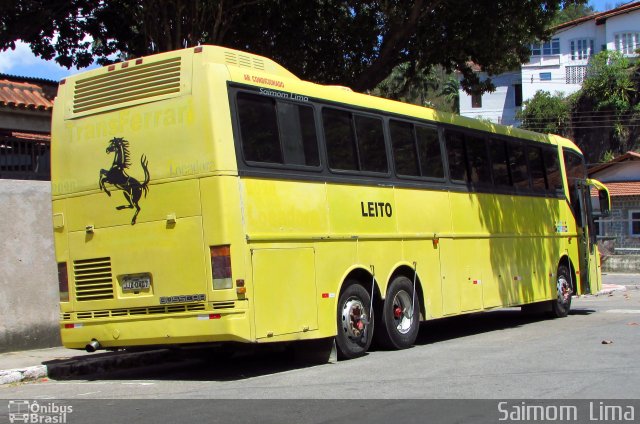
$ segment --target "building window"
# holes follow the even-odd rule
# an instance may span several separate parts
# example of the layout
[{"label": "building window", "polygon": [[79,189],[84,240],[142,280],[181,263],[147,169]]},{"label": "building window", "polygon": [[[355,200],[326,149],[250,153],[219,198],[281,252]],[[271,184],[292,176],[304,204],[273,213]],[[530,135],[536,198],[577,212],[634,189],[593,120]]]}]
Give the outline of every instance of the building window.
[{"label": "building window", "polygon": [[587,59],[595,54],[594,47],[594,39],[579,39],[577,40],[571,40],[570,45],[571,56],[571,60],[580,60]]},{"label": "building window", "polygon": [[630,211],[629,212],[629,232],[630,236],[635,237],[640,237],[640,210],[632,210]]},{"label": "building window", "polygon": [[560,43],[559,38],[554,38],[549,41],[542,43],[533,43],[531,46],[531,56],[552,55],[560,55]]},{"label": "building window", "polygon": [[587,66],[565,66],[566,78],[566,84],[581,84],[584,80],[586,73]]},{"label": "building window", "polygon": [[543,72],[539,74],[539,76],[541,81],[551,81],[552,78],[551,73],[552,72]]},{"label": "building window", "polygon": [[482,106],[482,95],[478,93],[475,93],[471,95],[471,100],[472,108],[481,108]]},{"label": "building window", "polygon": [[515,104],[516,108],[522,106],[523,96],[522,88],[522,84],[514,84]]},{"label": "building window", "polygon": [[627,55],[631,55],[635,54],[636,49],[640,48],[640,32],[629,32],[627,33],[621,33],[615,34],[614,41],[615,45],[615,49],[623,54]]}]

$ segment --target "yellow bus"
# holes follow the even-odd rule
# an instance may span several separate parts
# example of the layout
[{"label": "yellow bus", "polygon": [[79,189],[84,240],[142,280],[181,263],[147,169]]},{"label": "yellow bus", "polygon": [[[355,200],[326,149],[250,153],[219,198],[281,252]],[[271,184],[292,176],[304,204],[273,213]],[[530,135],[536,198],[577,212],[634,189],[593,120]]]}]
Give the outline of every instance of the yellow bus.
[{"label": "yellow bus", "polygon": [[421,321],[502,307],[541,304],[560,317],[568,314],[572,294],[596,292],[601,286],[598,251],[595,245],[589,185],[599,186],[604,214],[608,208],[608,194],[598,183],[586,179],[584,156],[570,140],[486,123],[425,108],[304,81],[268,58],[216,46],[202,46],[140,58],[79,74],[61,81],[53,116],[52,145],[53,224],[59,276],[62,339],[65,347],[91,350],[130,347],[223,342],[260,343],[334,339],[338,354],[345,359],[364,355],[374,339],[387,348],[402,349],[414,344]]}]

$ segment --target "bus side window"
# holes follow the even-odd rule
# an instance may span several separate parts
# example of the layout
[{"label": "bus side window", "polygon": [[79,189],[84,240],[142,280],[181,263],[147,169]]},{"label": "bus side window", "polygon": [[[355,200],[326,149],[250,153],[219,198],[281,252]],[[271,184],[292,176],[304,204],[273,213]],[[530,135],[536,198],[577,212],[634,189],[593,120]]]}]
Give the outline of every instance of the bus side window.
[{"label": "bus side window", "polygon": [[562,177],[560,169],[557,148],[554,147],[550,148],[545,148],[543,151],[543,155],[547,182],[549,190],[556,193],[562,193],[563,189]]},{"label": "bus side window", "polygon": [[446,131],[445,136],[447,155],[449,162],[449,175],[451,180],[458,182],[467,182],[467,170],[464,143],[464,134],[452,131]]},{"label": "bus side window", "polygon": [[388,172],[388,167],[385,146],[382,120],[378,118],[356,115],[355,120],[356,133],[360,163],[360,170],[364,171],[384,173]]},{"label": "bus side window", "polygon": [[358,161],[356,149],[355,138],[351,121],[351,114],[345,111],[328,108],[324,108],[322,112],[324,130],[329,164],[329,168],[341,170],[358,170]]},{"label": "bus side window", "polygon": [[512,178],[513,185],[518,188],[525,189],[529,189],[530,187],[529,175],[525,150],[525,146],[519,145],[515,143],[509,143],[508,148],[509,165]]},{"label": "bus side window", "polygon": [[398,175],[411,176],[420,176],[419,166],[412,124],[405,122],[390,120],[389,125],[394,158],[395,168]]},{"label": "bus side window", "polygon": [[314,166],[318,166],[319,162],[318,147],[313,110],[310,106],[305,106],[283,102],[278,102],[277,107],[279,124],[284,156],[284,162],[288,164]]},{"label": "bus side window", "polygon": [[485,138],[466,136],[465,142],[467,153],[467,159],[469,164],[468,168],[470,173],[470,182],[474,184],[487,185],[492,184],[487,147]]},{"label": "bus side window", "polygon": [[528,159],[532,181],[532,186],[533,190],[538,191],[545,191],[547,187],[545,179],[545,175],[544,164],[542,158],[541,147],[528,146],[527,149]]},{"label": "bus side window", "polygon": [[283,161],[278,131],[278,127],[275,104],[275,100],[267,97],[240,92],[237,97],[238,110],[243,152],[245,160],[250,161],[272,163],[282,163]]},{"label": "bus side window", "polygon": [[489,143],[492,166],[493,181],[496,186],[510,187],[512,186],[507,159],[506,144],[504,140],[496,139],[490,139]]},{"label": "bus side window", "polygon": [[416,126],[415,129],[420,162],[421,173],[423,177],[439,178],[440,179],[444,178],[444,171],[440,144],[438,132],[436,128],[420,126]]}]

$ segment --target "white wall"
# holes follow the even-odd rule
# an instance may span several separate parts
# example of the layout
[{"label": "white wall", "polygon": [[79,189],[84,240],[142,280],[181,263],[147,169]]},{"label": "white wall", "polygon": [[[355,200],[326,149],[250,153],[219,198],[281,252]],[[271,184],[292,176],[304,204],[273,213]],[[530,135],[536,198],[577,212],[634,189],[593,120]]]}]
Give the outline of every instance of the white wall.
[{"label": "white wall", "polygon": [[640,181],[640,161],[629,161],[618,163],[594,174],[593,177],[604,183],[611,182]]},{"label": "white wall", "polygon": [[[492,77],[492,80],[496,88],[494,92],[482,94],[482,108],[472,108],[471,96],[461,90],[460,95],[460,114],[467,117],[488,119],[496,123],[500,123],[506,125],[513,125],[515,122],[515,114],[521,108],[515,106],[515,84],[521,84],[521,77],[519,72],[511,72]],[[488,77],[483,73],[479,75],[482,81]]]},{"label": "white wall", "polygon": [[615,34],[621,32],[640,32],[640,9],[626,14],[616,16],[608,19],[606,23],[606,30],[607,50],[615,50],[614,40],[615,42]]}]

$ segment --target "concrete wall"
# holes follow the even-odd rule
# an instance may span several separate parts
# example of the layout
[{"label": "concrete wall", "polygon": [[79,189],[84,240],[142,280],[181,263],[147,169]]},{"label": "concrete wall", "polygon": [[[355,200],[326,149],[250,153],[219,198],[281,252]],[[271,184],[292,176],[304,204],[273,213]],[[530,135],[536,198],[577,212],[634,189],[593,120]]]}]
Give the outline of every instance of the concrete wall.
[{"label": "concrete wall", "polygon": [[58,300],[57,268],[54,257],[53,244],[50,182],[4,180],[0,180],[0,352],[19,350],[60,345],[58,325],[59,311]]}]

